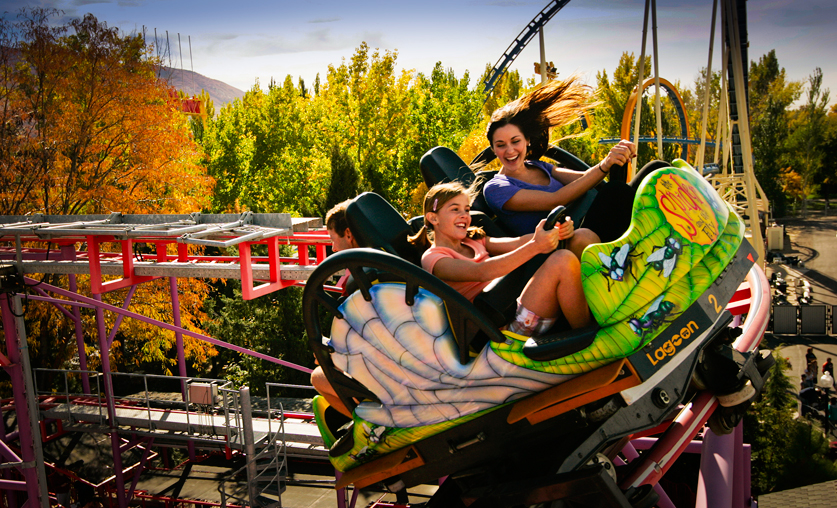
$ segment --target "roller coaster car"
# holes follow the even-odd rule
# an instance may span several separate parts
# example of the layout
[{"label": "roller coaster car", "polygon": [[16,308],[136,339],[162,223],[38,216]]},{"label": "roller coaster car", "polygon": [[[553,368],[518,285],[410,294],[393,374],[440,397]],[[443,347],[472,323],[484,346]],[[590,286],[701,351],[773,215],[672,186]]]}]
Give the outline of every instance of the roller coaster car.
[{"label": "roller coaster car", "polygon": [[[744,224],[707,182],[682,160],[656,171],[643,180],[636,195],[629,230],[616,241],[588,246],[581,258],[584,291],[597,325],[591,328],[559,331],[533,340],[499,329],[498,321],[431,274],[391,253],[370,249],[345,250],[325,260],[310,277],[303,295],[304,320],[313,351],[340,400],[353,412],[352,420],[341,426],[340,416],[321,396],[314,399],[316,419],[334,467],[344,473],[337,486],[385,484],[393,491],[450,476],[426,506],[515,506],[559,499],[598,506],[640,506],[649,501],[649,489],[620,491],[611,460],[631,435],[666,424],[698,390],[712,390],[723,406],[712,416],[717,432],[729,432],[761,389],[773,358],[756,350],[757,340],[741,352],[733,347],[738,329],[729,327],[732,316],[725,308],[756,260],[754,251],[743,238]],[[339,271],[348,269],[354,280],[347,296],[337,298],[325,292],[324,285]],[[329,337],[323,337],[321,307],[334,317]],[[366,215],[350,207],[347,212],[350,222]],[[383,241],[366,243],[381,250]]]}]

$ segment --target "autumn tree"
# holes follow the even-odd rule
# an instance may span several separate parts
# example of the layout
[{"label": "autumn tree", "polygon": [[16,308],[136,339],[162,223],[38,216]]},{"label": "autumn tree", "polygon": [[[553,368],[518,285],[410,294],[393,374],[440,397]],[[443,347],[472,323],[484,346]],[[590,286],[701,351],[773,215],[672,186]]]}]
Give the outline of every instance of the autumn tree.
[{"label": "autumn tree", "polygon": [[183,118],[169,103],[169,90],[156,79],[152,64],[145,60],[145,50],[141,36],[121,36],[91,15],[71,21],[66,25],[51,29],[48,22],[55,12],[35,9],[21,15],[15,26],[22,38],[10,50],[16,53],[17,61],[5,82],[9,99],[3,122],[8,142],[1,177],[0,213],[18,215],[33,212],[53,214],[73,214],[121,211],[126,213],[161,212],[201,208],[210,183],[196,163],[200,148],[191,141]]},{"label": "autumn tree", "polygon": [[[0,213],[16,216],[31,213],[58,214],[145,213],[183,213],[199,211],[206,205],[212,182],[198,164],[200,147],[193,142],[186,120],[172,104],[173,91],[155,77],[155,62],[149,58],[140,35],[122,35],[90,15],[54,27],[57,11],[34,9],[22,11],[15,20],[4,18],[0,24],[0,56],[2,83],[0,182]],[[72,324],[45,305],[29,305],[26,317],[36,367],[65,367],[75,353]],[[142,323],[127,319],[110,352],[116,365],[150,363],[167,370],[174,336]],[[168,292],[156,282],[139,286],[132,310],[171,321],[170,303],[161,300]],[[206,287],[198,280],[181,284],[185,326],[196,329],[204,316],[199,304]],[[187,339],[187,350],[193,362],[204,363],[215,352],[210,346]],[[97,344],[93,314],[83,314],[88,344]],[[105,302],[121,305],[121,294],[104,294]],[[67,285],[60,276],[46,276],[44,282]],[[89,279],[81,278],[80,290],[89,289]],[[90,367],[97,366],[94,354]]]}]

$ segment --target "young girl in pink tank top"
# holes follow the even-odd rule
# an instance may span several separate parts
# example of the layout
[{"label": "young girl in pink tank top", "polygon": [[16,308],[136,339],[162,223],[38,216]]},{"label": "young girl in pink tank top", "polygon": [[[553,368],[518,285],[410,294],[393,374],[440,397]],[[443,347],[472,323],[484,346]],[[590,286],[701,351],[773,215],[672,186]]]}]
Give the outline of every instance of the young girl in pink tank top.
[{"label": "young girl in pink tank top", "polygon": [[[504,276],[536,255],[543,253],[552,253],[529,281],[519,298],[515,320],[508,326],[509,330],[522,335],[538,335],[547,331],[562,312],[573,329],[591,324],[592,320],[582,289],[580,263],[574,251],[583,249],[589,242],[584,233],[575,236],[573,221],[568,220],[549,231],[544,230],[544,219],[540,222],[535,233],[516,238],[494,238],[486,236],[481,228],[471,227],[470,192],[458,182],[435,185],[428,192],[424,201],[424,228],[410,240],[415,244],[427,248],[422,257],[422,267],[448,284],[472,301],[493,279]],[[568,250],[556,250],[559,240],[568,240]]]}]

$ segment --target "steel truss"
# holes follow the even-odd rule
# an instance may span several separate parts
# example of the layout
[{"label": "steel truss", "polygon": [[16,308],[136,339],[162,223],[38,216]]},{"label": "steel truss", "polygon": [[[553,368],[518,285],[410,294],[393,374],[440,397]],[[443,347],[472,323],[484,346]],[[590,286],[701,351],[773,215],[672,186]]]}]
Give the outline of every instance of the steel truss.
[{"label": "steel truss", "polygon": [[[0,364],[11,376],[18,430],[10,433],[0,428],[1,489],[6,495],[6,507],[46,507],[58,500],[48,492],[42,447],[42,431],[50,421],[62,425],[65,411],[68,422],[83,430],[110,434],[114,462],[113,491],[119,508],[127,507],[148,454],[144,454],[140,467],[132,471],[128,486],[120,454],[139,438],[150,445],[162,438],[153,430],[160,427],[159,412],[147,407],[147,423],[128,418],[113,390],[113,378],[108,351],[124,318],[137,319],[175,333],[179,379],[187,409],[182,438],[187,441],[191,458],[195,458],[195,443],[213,442],[198,435],[205,426],[213,433],[230,433],[230,425],[215,418],[201,427],[189,422],[189,388],[195,380],[187,378],[183,336],[188,336],[297,370],[311,372],[307,368],[200,334],[181,326],[177,278],[222,278],[242,280],[242,297],[248,300],[294,285],[302,284],[325,257],[329,238],[321,226],[321,219],[296,219],[287,214],[245,214],[131,215],[121,214],[74,216],[0,216],[0,298],[7,355],[0,354]],[[75,324],[81,384],[89,415],[79,409],[78,398],[67,393],[61,406],[38,399],[29,360],[21,302],[23,298],[51,303]],[[139,284],[168,277],[173,323],[166,323],[127,310]],[[102,373],[88,372],[80,308],[95,310]],[[248,438],[237,415],[235,430],[251,462],[264,455],[255,453],[256,443]],[[69,288],[61,288],[27,277],[33,274],[67,274]],[[122,307],[102,303],[101,294],[128,288]],[[77,275],[90,275],[92,297],[78,294]],[[270,430],[272,449],[286,451],[284,414],[280,442],[276,431]],[[248,410],[235,409],[251,432],[254,426]],[[112,329],[106,331],[105,310],[117,315]],[[237,400],[245,397],[222,387],[222,393]],[[254,504],[261,493],[251,489],[250,504]],[[17,453],[8,445],[17,440],[21,452]],[[285,256],[279,255],[282,244],[291,248]],[[295,439],[310,443],[313,437],[300,435]],[[255,462],[246,466],[248,474],[255,474]],[[99,403],[90,403],[102,390],[104,396]],[[275,468],[280,472],[286,467],[284,458]],[[236,249],[238,255],[226,255],[223,250]],[[10,471],[16,469],[23,481],[14,478]],[[19,491],[26,492],[25,500],[15,494]],[[278,484],[273,491],[281,494]]]}]

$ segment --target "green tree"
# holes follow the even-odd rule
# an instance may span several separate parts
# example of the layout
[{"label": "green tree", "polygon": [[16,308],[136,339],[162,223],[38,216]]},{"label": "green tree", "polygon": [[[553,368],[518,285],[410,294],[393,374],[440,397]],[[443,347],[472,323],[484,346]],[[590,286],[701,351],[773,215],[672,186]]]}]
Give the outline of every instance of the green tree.
[{"label": "green tree", "polygon": [[819,176],[821,181],[820,192],[825,201],[825,214],[828,215],[830,198],[837,190],[837,154],[837,105],[833,105],[828,115],[828,124],[822,149],[824,162]]},{"label": "green tree", "polygon": [[822,89],[822,71],[818,66],[808,78],[808,88],[805,94],[805,104],[796,112],[793,132],[790,138],[791,148],[795,151],[802,180],[802,209],[803,215],[807,215],[807,202],[815,187],[815,176],[823,164],[824,153],[823,149],[826,138],[827,114],[827,107],[829,99],[829,89]]},{"label": "green tree", "polygon": [[[314,368],[314,359],[309,347],[302,317],[302,288],[288,288],[245,302],[241,297],[240,283],[236,280],[217,286],[215,297],[207,301],[209,315],[211,320],[206,328],[213,337],[303,366]],[[265,382],[310,385],[308,374],[250,356],[223,349],[214,363],[225,377],[242,385],[249,385],[256,394],[264,395]],[[295,396],[312,396],[310,392]]]},{"label": "green tree", "polygon": [[[452,69],[443,69],[441,62],[437,62],[429,77],[418,73],[410,90],[410,106],[407,126],[399,148],[398,166],[404,170],[399,171],[401,200],[409,197],[411,191],[418,188],[422,180],[418,169],[421,156],[433,147],[441,145],[456,150],[460,147],[479,121],[483,97],[478,90],[469,90],[470,77],[467,71],[462,78],[457,78]],[[416,215],[422,212],[418,208],[404,209],[411,215]]]},{"label": "green tree", "polygon": [[[638,60],[633,53],[623,52],[611,79],[605,69],[597,74],[598,98],[601,104],[594,109],[593,133],[600,138],[613,138],[619,136],[627,103],[637,84],[639,72]],[[640,135],[656,137],[657,128],[653,92],[655,87],[651,86],[645,89],[642,99],[640,126]],[[664,137],[668,135],[679,136],[679,121],[671,102],[661,95],[662,113],[662,126]],[[645,163],[658,158],[656,147],[656,143],[640,143],[638,147],[637,167],[642,167]],[[687,154],[681,154],[680,145],[665,144],[663,148],[663,158],[668,161],[681,157],[685,158]],[[610,146],[602,146],[597,152],[594,159],[601,159],[609,151]],[[645,68],[646,75],[651,66],[651,56],[646,57]],[[633,120],[631,120],[631,135],[633,139]],[[679,88],[679,83],[674,83],[675,87]]]},{"label": "green tree", "polygon": [[399,207],[404,201],[401,190],[402,175],[398,174],[398,149],[401,137],[409,126],[407,116],[403,113],[409,110],[409,95],[410,73],[406,71],[397,72],[395,68],[397,53],[387,51],[382,54],[377,50],[371,52],[364,41],[348,63],[344,60],[340,66],[329,66],[326,85],[321,86],[322,110],[320,117],[320,138],[338,138],[364,177],[367,188],[376,190]]},{"label": "green tree", "polygon": [[[525,89],[523,81],[518,71],[505,71],[496,81],[495,85],[490,94],[484,99],[483,112],[486,117],[490,117],[493,111],[520,97],[525,93]],[[487,64],[478,86],[480,90],[492,69],[491,65]]]},{"label": "green tree", "polygon": [[312,99],[303,98],[289,75],[281,87],[271,83],[266,93],[256,84],[245,96],[222,109],[217,118],[210,121],[203,141],[208,171],[217,180],[212,209],[216,212],[246,210],[258,212],[285,212],[301,215],[317,215],[328,177],[328,159],[325,151],[318,147],[311,123],[320,120],[310,115],[309,103]]},{"label": "green tree", "polygon": [[788,108],[800,95],[801,83],[787,80],[785,70],[779,64],[774,49],[755,62],[751,62],[750,71],[750,104],[751,138],[754,160],[755,174],[767,197],[773,205],[774,215],[783,216],[786,210],[787,199],[782,187],[782,169],[788,167],[790,162],[786,154],[790,119]]},{"label": "green tree", "polygon": [[[707,70],[704,66],[700,71],[694,82],[694,90],[688,89],[680,91],[685,107],[687,119],[692,137],[699,140],[701,135],[704,122],[703,116],[704,100],[706,85],[706,76]],[[709,84],[709,104],[706,121],[707,142],[714,141],[718,144],[721,140],[717,139],[718,131],[718,113],[721,97],[721,71],[714,71]],[[714,158],[714,149],[707,146],[704,156],[704,163],[712,162]],[[697,147],[691,152],[695,154],[695,163],[697,163]]]},{"label": "green tree", "polygon": [[765,387],[762,399],[753,405],[744,418],[744,441],[752,445],[752,490],[756,495],[837,479],[837,466],[826,459],[828,444],[820,430],[804,420],[795,420],[796,401],[792,392],[792,387],[785,371],[790,368],[788,361],[780,355],[778,349],[774,354],[777,360]]},{"label": "green tree", "polygon": [[335,145],[332,149],[330,158],[331,166],[331,176],[324,204],[321,208],[321,213],[323,215],[335,205],[341,202],[359,195],[360,176],[356,169],[352,160],[340,147]]}]

